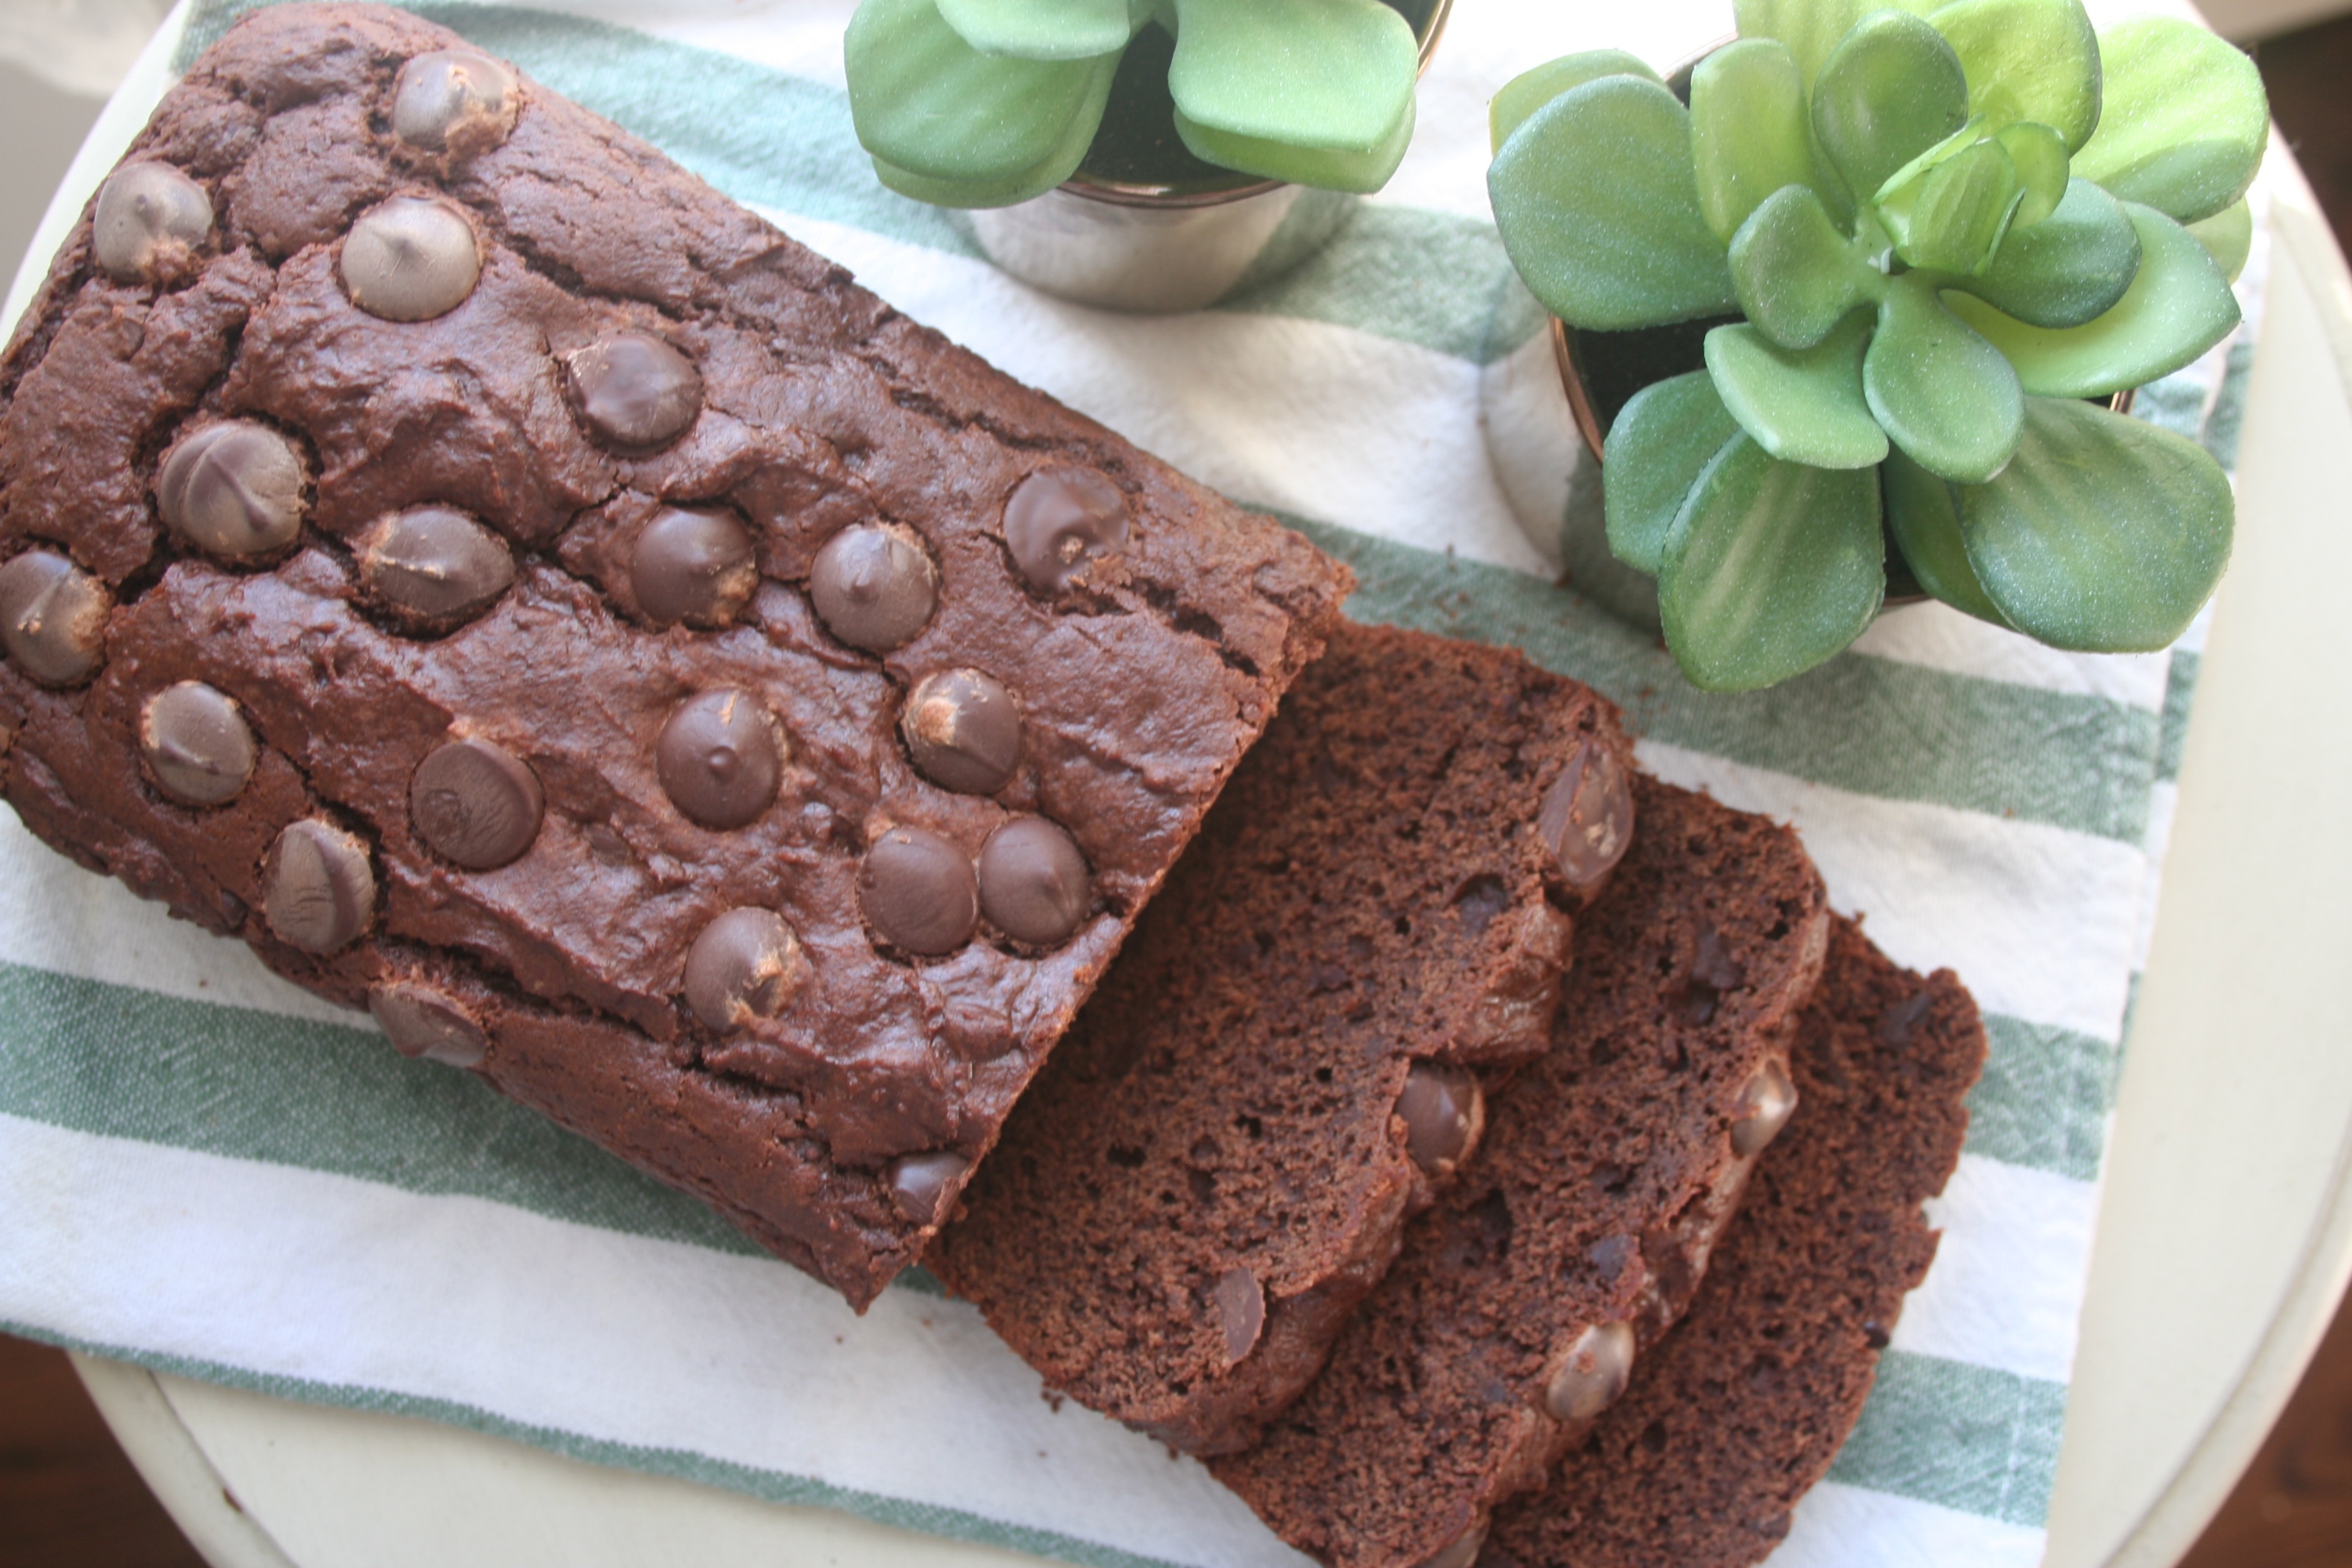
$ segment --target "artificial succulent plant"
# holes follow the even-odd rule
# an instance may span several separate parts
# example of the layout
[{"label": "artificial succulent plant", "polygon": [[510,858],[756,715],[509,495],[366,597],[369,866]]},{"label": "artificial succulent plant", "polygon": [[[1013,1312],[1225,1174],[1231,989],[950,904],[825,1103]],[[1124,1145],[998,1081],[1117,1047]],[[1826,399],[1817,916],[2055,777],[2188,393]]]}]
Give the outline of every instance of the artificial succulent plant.
[{"label": "artificial succulent plant", "polygon": [[1412,135],[1419,45],[1403,15],[1381,0],[862,0],[845,39],[846,73],[855,127],[885,185],[933,205],[971,208],[1008,205],[1045,194],[1076,173],[1101,122],[1121,58],[1141,29],[1160,26],[1176,40],[1166,80],[1182,143],[1200,160],[1251,175],[1356,193],[1378,189],[1395,169]]},{"label": "artificial succulent plant", "polygon": [[1570,56],[1518,77],[1494,100],[1490,195],[1507,254],[1538,301],[1574,328],[1609,331],[1732,316],[1705,335],[1705,368],[1649,385],[1622,408],[1602,448],[1606,526],[1612,553],[1655,578],[1667,644],[1696,685],[1723,691],[1766,686],[1822,662],[1853,641],[1882,606],[1890,542],[1922,589],[1957,608],[2066,649],[2153,650],[2176,638],[2210,595],[2229,554],[2234,514],[2227,479],[2201,447],[2091,402],[2187,366],[2239,322],[2231,283],[2251,242],[2246,191],[2264,150],[2269,115],[2259,76],[2246,56],[2188,22],[2146,16],[2095,34],[2078,0],[1976,0],[1892,10],[1874,0],[1738,0],[1738,37],[1695,67],[1685,105],[1643,62],[1615,51]]}]

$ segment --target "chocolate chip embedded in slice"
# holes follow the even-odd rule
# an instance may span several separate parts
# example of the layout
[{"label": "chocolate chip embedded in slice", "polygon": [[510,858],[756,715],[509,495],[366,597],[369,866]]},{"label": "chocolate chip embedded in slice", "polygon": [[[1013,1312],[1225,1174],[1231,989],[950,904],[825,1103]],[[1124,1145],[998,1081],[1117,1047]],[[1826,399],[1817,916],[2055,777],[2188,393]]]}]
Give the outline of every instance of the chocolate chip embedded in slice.
[{"label": "chocolate chip embedded in slice", "polygon": [[603,444],[628,453],[646,452],[667,445],[690,427],[700,411],[703,384],[693,361],[655,334],[633,330],[614,332],[569,354],[562,360],[567,391],[582,417]]},{"label": "chocolate chip embedded in slice", "polygon": [[1735,1153],[1744,1158],[1759,1154],[1779,1135],[1798,1109],[1798,1091],[1784,1065],[1777,1061],[1769,1061],[1760,1068],[1743,1090],[1730,1132]]},{"label": "chocolate chip embedded in slice", "polygon": [[1484,1524],[1474,1527],[1423,1560],[1416,1568],[1474,1568],[1479,1561],[1487,1532]]},{"label": "chocolate chip embedded in slice", "polygon": [[232,561],[259,560],[285,550],[298,540],[304,518],[304,492],[310,477],[304,455],[290,438],[270,426],[242,419],[211,423],[181,437],[161,465],[155,489],[158,510],[172,532],[205,552]]},{"label": "chocolate chip embedded in slice", "polygon": [[0,564],[0,643],[24,672],[41,684],[61,688],[80,684],[100,667],[112,599],[103,584],[56,552],[34,548]]},{"label": "chocolate chip embedded in slice", "polygon": [[268,855],[264,869],[264,916],[272,932],[290,946],[318,955],[332,954],[358,938],[373,917],[378,889],[367,847],[360,839],[325,821],[313,818],[295,821],[280,832]]},{"label": "chocolate chip embedded in slice", "polygon": [[487,1058],[489,1039],[481,1026],[463,1005],[436,988],[413,982],[392,982],[372,988],[368,997],[368,1007],[395,1049],[407,1058],[431,1060],[468,1070],[480,1065]]},{"label": "chocolate chip embedded in slice", "polygon": [[851,647],[879,653],[891,651],[909,642],[929,619],[937,600],[938,570],[913,531],[896,524],[856,524],[837,533],[819,551],[812,568],[809,591],[818,615],[833,636]]},{"label": "chocolate chip embedded in slice", "polygon": [[246,787],[257,762],[257,750],[254,736],[235,700],[201,681],[182,681],[152,696],[142,707],[140,723],[141,752],[151,775],[163,794],[184,805],[211,807],[233,799]]},{"label": "chocolate chip embedded in slice", "polygon": [[969,940],[978,921],[979,894],[971,864],[961,848],[939,835],[922,828],[901,826],[886,831],[869,848],[860,873],[860,901],[868,921],[887,942],[908,952],[930,957],[953,952]]},{"label": "chocolate chip embedded in slice", "polygon": [[211,235],[215,216],[211,200],[203,187],[174,167],[152,162],[127,164],[111,174],[100,188],[93,217],[91,245],[93,261],[112,279],[125,283],[166,281],[192,269],[194,253]]},{"label": "chocolate chip embedded in slice", "polygon": [[779,915],[767,909],[746,907],[728,910],[707,924],[689,949],[684,971],[684,991],[690,1011],[708,1027],[720,1034],[733,1033],[779,1014],[807,980],[807,964],[793,931]]},{"label": "chocolate chip embedded in slice", "polygon": [[1547,1384],[1544,1405],[1556,1420],[1566,1422],[1588,1420],[1601,1414],[1622,1396],[1630,1383],[1635,1350],[1635,1338],[1629,1323],[1618,1322],[1591,1326],[1577,1337]]},{"label": "chocolate chip embedded in slice", "polygon": [[1085,858],[1066,831],[1040,816],[1016,816],[997,828],[983,845],[979,860],[979,888],[982,907],[992,923],[1016,941],[1047,946],[1066,939],[1083,922],[1091,907],[1091,883]]},{"label": "chocolate chip embedded in slice", "polygon": [[408,323],[436,318],[457,308],[469,297],[479,276],[481,258],[473,226],[449,201],[428,197],[396,195],[360,217],[345,238],[339,261],[343,283],[352,301],[363,310],[385,320]]},{"label": "chocolate chip embedded in slice", "polygon": [[900,725],[914,765],[930,780],[950,790],[975,795],[992,795],[1012,780],[1018,762],[1022,732],[1020,713],[1010,693],[997,680],[976,669],[960,668],[929,675],[918,683],[908,699]]},{"label": "chocolate chip embedded in slice", "polygon": [[1062,467],[1042,469],[1025,478],[1008,499],[1003,520],[1004,535],[1018,568],[1032,586],[1044,593],[1062,592],[1088,562],[1123,550],[1129,532],[1129,515],[1124,495],[1107,477],[1090,468]]},{"label": "chocolate chip embedded in slice", "polygon": [[381,517],[356,542],[354,560],[362,584],[403,623],[416,631],[441,631],[474,618],[503,595],[515,580],[515,567],[509,547],[496,533],[462,513],[446,507],[426,506]]},{"label": "chocolate chip embedded in slice", "polygon": [[419,837],[436,853],[472,871],[497,869],[520,858],[534,842],[543,819],[543,791],[535,774],[526,763],[488,741],[470,737],[447,742],[428,755],[413,773],[409,795],[412,823]]},{"label": "chocolate chip embedded in slice", "polygon": [[1627,852],[1633,833],[1633,803],[1623,765],[1612,749],[1589,741],[1580,745],[1542,801],[1538,815],[1538,831],[1554,857],[1563,881],[1579,893],[1594,891]]},{"label": "chocolate chip embedded in slice", "polygon": [[665,508],[639,533],[630,563],[630,587],[642,614],[662,626],[682,623],[704,628],[724,627],[733,620],[760,582],[753,537],[733,512],[722,509]]},{"label": "chocolate chip embedded in slice", "polygon": [[1485,1123],[1484,1097],[1477,1077],[1467,1069],[1416,1061],[1410,1069],[1395,1111],[1406,1124],[1407,1152],[1421,1169],[1435,1176],[1451,1175],[1474,1151]]},{"label": "chocolate chip embedded in slice", "polygon": [[705,827],[726,831],[746,826],[762,815],[777,797],[785,752],[782,728],[763,705],[743,691],[723,689],[701,693],[682,702],[666,723],[656,743],[656,771],[667,794],[685,816]]},{"label": "chocolate chip embedded in slice", "polygon": [[967,1158],[950,1150],[905,1156],[892,1163],[887,1179],[895,1203],[908,1219],[919,1226],[930,1226],[943,1219],[951,1189],[971,1168]]},{"label": "chocolate chip embedded in slice", "polygon": [[1213,1293],[1224,1338],[1224,1346],[1228,1363],[1239,1363],[1254,1349],[1263,1331],[1265,1318],[1265,1291],[1259,1280],[1245,1268],[1232,1268],[1219,1277]]},{"label": "chocolate chip embedded in slice", "polygon": [[511,131],[520,105],[519,81],[514,72],[500,61],[469,49],[443,49],[415,56],[404,64],[395,82],[391,121],[394,134],[411,146],[467,157],[501,143]]}]

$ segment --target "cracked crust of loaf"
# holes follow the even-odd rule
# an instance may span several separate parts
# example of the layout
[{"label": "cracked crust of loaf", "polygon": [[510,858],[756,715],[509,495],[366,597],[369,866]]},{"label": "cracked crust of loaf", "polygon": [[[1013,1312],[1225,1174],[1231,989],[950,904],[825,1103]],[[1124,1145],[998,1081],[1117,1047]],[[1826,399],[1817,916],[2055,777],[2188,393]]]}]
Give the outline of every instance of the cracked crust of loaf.
[{"label": "cracked crust of loaf", "polygon": [[[862,1308],[932,1233],[894,1205],[884,1169],[893,1155],[941,1148],[975,1163],[1291,680],[1316,655],[1349,582],[1344,568],[893,310],[850,278],[618,129],[526,79],[512,134],[463,160],[403,147],[386,129],[386,95],[404,59],[464,40],[382,6],[286,5],[240,20],[172,92],[128,157],[172,163],[207,188],[218,218],[194,274],[164,289],[115,282],[95,268],[86,213],[0,364],[0,554],[62,549],[113,595],[103,668],[89,684],[58,691],[0,666],[0,789],[45,841],[211,930],[247,940],[279,974],[349,1005],[387,982],[421,979],[475,1010],[490,1038],[486,1079],[714,1205]],[[987,935],[946,959],[915,961],[877,948],[857,913],[857,853],[882,825],[914,821],[972,847],[1015,812],[1048,816],[1076,837],[1092,871],[1095,910],[1070,941],[1043,952]],[[206,560],[163,529],[151,498],[162,454],[192,420],[254,419],[297,438],[315,481],[299,547],[266,571]],[[479,620],[430,640],[390,624],[356,584],[350,539],[385,512],[433,502],[492,522],[517,557],[516,584]],[[681,820],[656,780],[650,739],[683,694],[728,683],[762,693],[792,739],[782,804],[745,830],[719,835]],[[420,758],[452,733],[478,734],[529,760],[547,795],[541,838],[513,867],[467,874],[429,854],[408,822],[407,782]],[[404,193],[450,198],[477,234],[482,273],[469,299],[437,320],[394,323],[358,311],[337,283],[340,237],[373,203]],[[646,626],[625,582],[625,545],[658,504],[730,505],[753,523],[762,585],[733,626],[706,631]],[[877,520],[917,527],[940,568],[940,611],[911,644],[878,658],[828,638],[804,593],[816,549],[844,526]],[[570,409],[556,369],[562,353],[623,329],[652,331],[691,355],[703,377],[703,416],[671,447],[637,458],[598,447]],[[799,1021],[714,1038],[677,1000],[685,949],[715,914],[739,905],[782,908],[813,959],[813,996]],[[895,734],[901,695],[927,669],[983,662],[1017,694],[1025,723],[1022,773],[995,797],[950,795],[913,771]],[[1054,604],[1023,588],[997,521],[1012,486],[1051,463],[1108,476],[1136,521],[1127,550]],[[277,830],[316,816],[366,844],[383,898],[366,936],[323,959],[279,942],[259,914],[261,865]],[[262,742],[253,782],[230,805],[196,811],[161,796],[138,763],[140,700],[179,679],[200,679],[233,696]]]}]

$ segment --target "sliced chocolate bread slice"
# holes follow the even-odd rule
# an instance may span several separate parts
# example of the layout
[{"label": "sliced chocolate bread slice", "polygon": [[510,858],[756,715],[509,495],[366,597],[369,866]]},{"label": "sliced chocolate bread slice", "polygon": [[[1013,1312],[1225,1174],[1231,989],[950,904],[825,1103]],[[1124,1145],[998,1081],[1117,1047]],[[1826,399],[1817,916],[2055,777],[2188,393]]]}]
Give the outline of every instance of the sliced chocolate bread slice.
[{"label": "sliced chocolate bread slice", "polygon": [[1791,830],[1637,774],[1634,795],[1640,828],[1606,895],[1584,911],[1553,1047],[1488,1103],[1485,1148],[1464,1179],[1408,1226],[1398,1260],[1338,1339],[1325,1370],[1252,1450],[1213,1460],[1212,1468],[1288,1542],[1336,1568],[1469,1567],[1495,1506],[1539,1482],[1561,1451],[1625,1390],[1637,1357],[1685,1309],[1756,1158],[1795,1108],[1786,1061],[1797,1012],[1821,975],[1831,921],[1820,879]]},{"label": "sliced chocolate bread slice", "polygon": [[1986,1041],[1974,1003],[1948,970],[1923,979],[1888,961],[1849,921],[1837,921],[1823,981],[1801,1016],[1792,1068],[1804,1108],[1791,1131],[1762,1166],[1686,1317],[1645,1362],[1629,1394],[1578,1443],[1545,1491],[1516,1500],[1499,1512],[1479,1568],[1740,1568],[1763,1559],[1784,1537],[1794,1502],[1823,1476],[1857,1420],[1906,1293],[1924,1279],[1937,1241],[1920,1210],[1955,1170],[1968,1121],[1964,1100],[1985,1061]]},{"label": "sliced chocolate bread slice", "polygon": [[1483,1119],[1480,1071],[1525,1059],[1548,1046],[1576,902],[1603,885],[1632,836],[1631,766],[1613,709],[1586,688],[1538,668],[1514,652],[1399,630],[1342,625],[1245,761],[1097,995],[1008,1122],[1003,1145],[965,1192],[966,1213],[934,1243],[926,1261],[1058,1390],[1187,1449],[1214,1453],[1241,1446],[1315,1373],[1346,1315],[1390,1265],[1405,1219],[1469,1156]]}]

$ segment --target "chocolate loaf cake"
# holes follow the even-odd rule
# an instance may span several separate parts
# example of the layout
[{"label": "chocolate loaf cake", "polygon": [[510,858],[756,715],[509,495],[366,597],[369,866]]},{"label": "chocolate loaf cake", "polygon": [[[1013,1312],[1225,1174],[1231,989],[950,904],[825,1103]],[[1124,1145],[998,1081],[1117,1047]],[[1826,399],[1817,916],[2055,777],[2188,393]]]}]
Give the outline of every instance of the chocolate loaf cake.
[{"label": "chocolate loaf cake", "polygon": [[1937,1245],[1919,1205],[1942,1188],[1957,1163],[1968,1120],[1963,1101],[1983,1065],[1987,1043],[1973,1002],[1948,971],[1923,979],[1891,963],[1849,921],[1837,921],[1823,981],[1801,1017],[1791,1070],[1804,1107],[1793,1131],[1763,1163],[1685,1320],[1644,1363],[1627,1396],[1587,1433],[1543,1491],[1511,1502],[1498,1513],[1479,1568],[1743,1568],[1764,1558],[1785,1534],[1795,1501],[1823,1476],[1857,1419],[1906,1294],[1924,1278]]},{"label": "chocolate loaf cake", "polygon": [[1540,1482],[1557,1457],[1639,1377],[1637,1360],[1686,1306],[1757,1157],[1797,1108],[1786,1064],[1797,1012],[1821,975],[1831,921],[1820,879],[1791,831],[1637,774],[1637,833],[1605,896],[1583,912],[1553,1047],[1489,1101],[1485,1148],[1461,1182],[1408,1226],[1398,1259],[1339,1336],[1325,1369],[1251,1450],[1211,1460],[1213,1469],[1287,1542],[1335,1568],[1470,1568],[1496,1506]]},{"label": "chocolate loaf cake", "polygon": [[1481,1076],[1548,1047],[1577,906],[1601,888],[1633,837],[1630,754],[1612,710],[1586,688],[1538,668],[1514,651],[1344,622],[1240,769],[1109,976],[1012,1118],[997,1155],[965,1191],[968,1213],[939,1236],[925,1261],[1060,1392],[1195,1453],[1240,1448],[1318,1369],[1341,1323],[1393,1258],[1403,1223],[1471,1156],[1485,1118]]},{"label": "chocolate loaf cake", "polygon": [[1349,578],[1334,563],[915,323],[635,140],[423,21],[384,7],[272,7],[239,22],[169,96],[61,253],[0,366],[0,788],[45,841],[213,931],[244,939],[280,974],[376,1016],[400,1048],[452,1062],[726,1210],[763,1243],[864,1304],[914,1258],[1294,677],[1318,651]]}]

